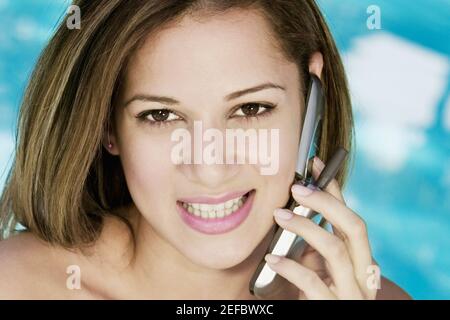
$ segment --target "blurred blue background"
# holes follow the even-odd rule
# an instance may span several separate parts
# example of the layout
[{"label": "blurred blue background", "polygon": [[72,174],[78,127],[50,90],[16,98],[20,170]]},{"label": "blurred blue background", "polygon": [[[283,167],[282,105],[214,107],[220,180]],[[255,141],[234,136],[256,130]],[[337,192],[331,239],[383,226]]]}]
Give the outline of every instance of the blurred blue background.
[{"label": "blurred blue background", "polygon": [[[341,51],[350,83],[356,122],[356,161],[345,195],[349,206],[366,219],[373,251],[383,274],[404,288],[416,299],[450,299],[450,58],[450,0],[392,0],[318,0]],[[70,3],[64,0],[0,0],[0,191],[3,186],[13,155],[15,126],[21,97],[37,57]],[[381,29],[370,30],[365,23],[373,13],[366,10],[372,4],[380,9]]]}]

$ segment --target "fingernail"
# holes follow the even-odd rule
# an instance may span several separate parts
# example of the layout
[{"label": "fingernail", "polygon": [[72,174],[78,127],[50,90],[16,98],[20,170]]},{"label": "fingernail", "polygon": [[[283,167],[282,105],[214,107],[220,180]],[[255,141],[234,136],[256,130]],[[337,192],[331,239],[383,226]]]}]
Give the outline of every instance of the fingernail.
[{"label": "fingernail", "polygon": [[274,264],[278,263],[281,259],[281,257],[276,255],[270,254],[266,254],[265,257],[265,261],[269,263]]},{"label": "fingernail", "polygon": [[325,166],[325,165],[321,160],[319,157],[315,156],[314,159],[314,160],[313,164],[317,166],[316,167],[320,170],[322,170]]},{"label": "fingernail", "polygon": [[303,186],[303,185],[296,184],[292,186],[291,191],[296,195],[304,197],[310,195],[315,189],[316,188],[312,185],[308,185],[308,187]]},{"label": "fingernail", "polygon": [[274,212],[275,217],[277,217],[283,220],[288,220],[292,218],[293,216],[293,215],[290,211],[281,209],[276,209]]}]

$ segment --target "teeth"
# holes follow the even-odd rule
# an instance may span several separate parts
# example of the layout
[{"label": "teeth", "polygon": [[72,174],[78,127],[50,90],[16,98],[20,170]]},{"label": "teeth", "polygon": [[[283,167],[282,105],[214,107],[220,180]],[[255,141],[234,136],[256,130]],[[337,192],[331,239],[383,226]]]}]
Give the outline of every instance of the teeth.
[{"label": "teeth", "polygon": [[217,218],[221,218],[224,217],[225,214],[224,209],[223,209],[216,211],[216,216]]},{"label": "teeth", "polygon": [[182,203],[182,206],[190,213],[196,216],[206,219],[222,218],[238,210],[244,203],[247,197],[246,195],[240,197],[235,199],[229,200],[223,203],[211,205],[202,203]]},{"label": "teeth", "polygon": [[230,200],[226,202],[225,203],[225,208],[230,209],[232,206],[234,202],[234,200]]}]

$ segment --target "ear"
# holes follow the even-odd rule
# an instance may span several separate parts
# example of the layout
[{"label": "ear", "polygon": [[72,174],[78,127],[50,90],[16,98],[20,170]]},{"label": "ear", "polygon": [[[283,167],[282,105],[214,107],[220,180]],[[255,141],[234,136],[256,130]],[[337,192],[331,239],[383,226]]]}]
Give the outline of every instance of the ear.
[{"label": "ear", "polygon": [[[119,151],[117,145],[117,140],[115,136],[114,131],[108,126],[107,125],[108,129],[105,132],[103,136],[102,143],[103,147],[112,155],[119,155]],[[111,147],[108,146],[111,144]]]},{"label": "ear", "polygon": [[317,51],[312,54],[309,63],[309,72],[315,74],[318,78],[322,80],[321,75],[323,67],[323,57],[321,52]]}]

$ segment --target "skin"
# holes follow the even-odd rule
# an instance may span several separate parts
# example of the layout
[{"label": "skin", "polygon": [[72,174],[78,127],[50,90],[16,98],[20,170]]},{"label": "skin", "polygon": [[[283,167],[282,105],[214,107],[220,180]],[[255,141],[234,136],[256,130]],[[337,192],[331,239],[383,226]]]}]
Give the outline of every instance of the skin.
[{"label": "skin", "polygon": [[[297,66],[286,60],[269,39],[269,27],[259,15],[244,11],[235,11],[200,23],[187,17],[180,25],[159,32],[158,37],[149,36],[145,43],[131,58],[116,109],[113,129],[104,139],[105,148],[111,142],[110,153],[120,157],[133,202],[131,206],[118,209],[128,211],[137,236],[135,257],[131,255],[130,238],[126,228],[113,217],[105,219],[105,226],[98,241],[86,254],[50,246],[28,233],[16,236],[0,243],[0,282],[5,290],[0,290],[0,298],[125,299],[255,299],[248,293],[248,282],[271,239],[270,231],[274,221],[274,209],[282,207],[288,199],[295,168],[299,133],[301,110],[304,106]],[[365,225],[359,216],[346,206],[338,184],[335,180],[323,191],[316,191],[307,197],[293,196],[301,203],[322,213],[335,228],[335,234],[329,233],[298,216],[286,221],[277,218],[275,223],[304,237],[311,244],[299,262],[283,259],[271,267],[297,286],[280,298],[298,299],[381,298],[408,298],[400,288],[383,278],[381,291],[364,289],[366,267],[373,263]],[[280,161],[278,174],[266,176],[260,174],[259,164],[219,165],[193,165],[172,163],[169,152],[174,145],[170,138],[174,129],[185,128],[192,132],[194,120],[201,120],[204,128],[280,129]],[[237,228],[224,234],[208,235],[196,232],[181,221],[176,210],[176,200],[182,197],[203,195],[218,196],[228,192],[256,189],[254,204],[249,217]],[[276,106],[272,113],[258,119],[237,118],[236,108],[242,103],[268,102]],[[180,119],[159,126],[141,121],[135,117],[144,110],[168,108],[177,113]],[[223,101],[227,94],[269,81],[281,85],[285,90],[270,89],[252,93],[230,101]],[[81,290],[66,289],[66,267],[74,264],[80,267],[82,274]],[[136,100],[125,104],[138,94],[148,94],[170,96],[178,100],[180,104],[170,106],[161,103]],[[320,77],[323,66],[322,54],[316,53],[311,60],[309,70]],[[41,290],[30,290],[37,276],[43,281]],[[315,161],[315,176],[320,172],[320,162]]]}]

